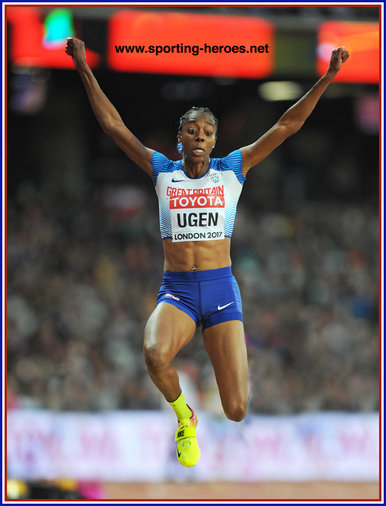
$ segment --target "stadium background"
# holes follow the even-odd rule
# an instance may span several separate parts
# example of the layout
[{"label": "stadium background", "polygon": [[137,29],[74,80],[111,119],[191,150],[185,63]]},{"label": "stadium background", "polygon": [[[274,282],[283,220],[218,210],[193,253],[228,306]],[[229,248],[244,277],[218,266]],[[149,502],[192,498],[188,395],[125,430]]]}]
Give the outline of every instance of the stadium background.
[{"label": "stadium background", "polygon": [[[12,22],[7,34],[7,409],[19,420],[37,414],[130,412],[164,413],[165,405],[146,375],[142,354],[143,326],[153,307],[162,275],[162,252],[153,183],[102,132],[92,114],[80,80],[75,70],[16,65],[12,58]],[[249,174],[241,197],[232,244],[233,269],[242,291],[251,383],[250,417],[261,415],[283,418],[305,414],[351,413],[359,420],[379,410],[378,267],[379,91],[376,83],[367,83],[365,73],[362,82],[333,83],[303,128]],[[317,30],[325,20],[378,22],[378,7],[221,7],[183,8],[183,12],[259,17],[271,21],[275,28],[273,73],[262,79],[249,79],[115,72],[105,64],[107,20],[119,8],[69,7],[75,32],[102,58],[94,74],[128,126],[145,144],[175,159],[177,118],[192,105],[208,105],[221,122],[215,156],[221,156],[254,140],[268,129],[288,106],[316,82]],[[186,485],[190,498],[237,499],[376,499],[380,493],[376,482],[319,484],[312,481],[302,485],[259,482],[217,485],[176,473],[162,482],[140,485],[95,483],[93,492],[101,498],[172,499]],[[211,368],[199,334],[176,360],[193,405],[221,425],[221,410]],[[64,475],[62,481],[24,479],[26,489],[11,472],[10,493],[40,499],[50,493],[65,497],[81,495],[78,481]],[[280,90],[287,95],[272,95],[273,81],[288,82]],[[54,8],[40,7],[42,23]],[[8,443],[8,466],[12,462],[14,443]],[[180,11],[161,7],[152,11]]]}]

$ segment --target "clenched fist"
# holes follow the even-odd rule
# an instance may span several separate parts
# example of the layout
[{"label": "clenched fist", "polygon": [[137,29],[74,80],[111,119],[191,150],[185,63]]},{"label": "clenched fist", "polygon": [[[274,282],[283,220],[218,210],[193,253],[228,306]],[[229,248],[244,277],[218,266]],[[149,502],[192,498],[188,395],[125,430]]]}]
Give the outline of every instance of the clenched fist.
[{"label": "clenched fist", "polygon": [[85,43],[81,40],[77,38],[73,37],[68,37],[65,52],[72,57],[73,62],[75,67],[78,67],[84,64],[87,64],[85,50]]},{"label": "clenched fist", "polygon": [[327,73],[330,74],[336,75],[339,71],[341,67],[342,64],[346,62],[349,57],[349,53],[348,50],[346,50],[344,46],[342,46],[332,51],[329,66]]}]

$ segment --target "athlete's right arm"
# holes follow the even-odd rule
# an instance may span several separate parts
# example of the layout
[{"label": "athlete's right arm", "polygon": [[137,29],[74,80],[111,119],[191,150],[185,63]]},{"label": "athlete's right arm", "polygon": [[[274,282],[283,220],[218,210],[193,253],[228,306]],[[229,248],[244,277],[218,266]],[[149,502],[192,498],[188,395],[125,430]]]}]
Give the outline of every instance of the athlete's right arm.
[{"label": "athlete's right arm", "polygon": [[141,143],[125,125],[116,109],[103,92],[86,61],[85,48],[84,42],[79,39],[70,36],[67,40],[66,53],[71,56],[75,67],[79,74],[86,90],[91,106],[97,120],[104,132],[110,136],[115,142],[128,156],[132,160],[152,177],[152,157],[154,150],[148,148]]}]

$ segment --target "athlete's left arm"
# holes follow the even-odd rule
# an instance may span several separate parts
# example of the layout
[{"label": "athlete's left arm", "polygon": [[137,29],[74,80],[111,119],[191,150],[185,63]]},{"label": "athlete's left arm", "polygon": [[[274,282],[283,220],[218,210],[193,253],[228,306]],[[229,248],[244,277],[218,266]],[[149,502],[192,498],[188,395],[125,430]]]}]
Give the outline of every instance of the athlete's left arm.
[{"label": "athlete's left arm", "polygon": [[344,47],[340,47],[332,51],[328,69],[324,76],[297,102],[283,114],[276,124],[256,141],[251,144],[241,148],[241,152],[243,161],[243,174],[246,175],[250,168],[258,164],[264,159],[287,138],[297,132],[311,113],[322,95],[339,71],[342,64],[349,58],[349,53]]}]

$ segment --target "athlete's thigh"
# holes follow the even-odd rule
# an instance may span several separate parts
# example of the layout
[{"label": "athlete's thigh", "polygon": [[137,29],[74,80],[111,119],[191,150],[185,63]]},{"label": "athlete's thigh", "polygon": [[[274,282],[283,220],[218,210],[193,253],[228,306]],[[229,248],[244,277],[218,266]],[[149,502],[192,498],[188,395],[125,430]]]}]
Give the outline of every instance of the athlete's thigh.
[{"label": "athlete's thigh", "polygon": [[217,382],[223,403],[227,401],[228,396],[236,395],[247,402],[248,396],[248,366],[244,327],[242,322],[238,320],[232,320],[209,327],[203,331],[203,337],[206,348],[214,369]]},{"label": "athlete's thigh", "polygon": [[166,358],[172,360],[181,348],[185,346],[194,336],[196,329],[195,321],[187,314],[175,306],[169,303],[161,302],[156,307],[150,317],[145,327],[144,344],[145,349],[150,350],[156,350]]}]

